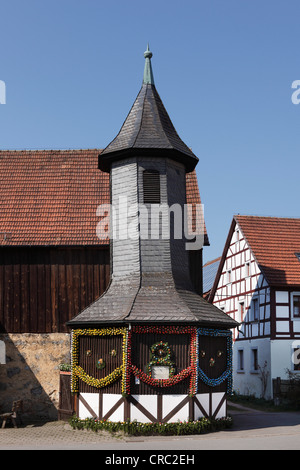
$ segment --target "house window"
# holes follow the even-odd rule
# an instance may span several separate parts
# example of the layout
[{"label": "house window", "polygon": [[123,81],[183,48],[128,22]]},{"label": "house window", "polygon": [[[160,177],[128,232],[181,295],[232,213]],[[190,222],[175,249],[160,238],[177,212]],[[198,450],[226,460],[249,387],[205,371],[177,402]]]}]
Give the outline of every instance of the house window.
[{"label": "house window", "polygon": [[245,309],[245,305],[244,301],[240,301],[239,304],[239,317],[238,321],[241,322],[243,321],[244,317]]},{"label": "house window", "polygon": [[160,187],[160,175],[158,171],[154,170],[143,170],[143,203],[158,204],[161,202]]},{"label": "house window", "polygon": [[252,297],[251,314],[251,320],[255,322],[257,322],[259,319],[259,301],[258,297],[254,297],[253,299]]},{"label": "house window", "polygon": [[251,351],[251,371],[253,372],[257,372],[259,368],[258,365],[258,349],[256,348],[252,348]]},{"label": "house window", "polygon": [[295,318],[299,318],[300,320],[300,292],[296,292],[292,294],[292,316]]},{"label": "house window", "polygon": [[244,270],[244,277],[250,277],[251,275],[251,266],[250,261],[249,261],[245,263]]},{"label": "house window", "polygon": [[228,270],[227,271],[227,284],[230,284],[232,281],[232,270],[230,269]]},{"label": "house window", "polygon": [[244,350],[240,349],[238,351],[238,365],[237,363],[238,371],[240,372],[244,372]]}]

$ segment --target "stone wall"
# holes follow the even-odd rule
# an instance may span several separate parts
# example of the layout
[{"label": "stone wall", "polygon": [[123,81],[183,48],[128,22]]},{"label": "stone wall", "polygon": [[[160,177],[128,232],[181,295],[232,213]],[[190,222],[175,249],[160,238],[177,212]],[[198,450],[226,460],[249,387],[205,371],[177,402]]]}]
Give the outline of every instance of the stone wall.
[{"label": "stone wall", "polygon": [[18,399],[22,399],[24,406],[24,416],[40,419],[57,419],[58,414],[59,396],[59,365],[62,363],[70,363],[70,335],[65,333],[37,334],[25,333],[23,334],[0,334],[0,341],[3,341],[5,346],[5,363],[0,363],[0,408],[2,413],[11,410],[12,402]]}]

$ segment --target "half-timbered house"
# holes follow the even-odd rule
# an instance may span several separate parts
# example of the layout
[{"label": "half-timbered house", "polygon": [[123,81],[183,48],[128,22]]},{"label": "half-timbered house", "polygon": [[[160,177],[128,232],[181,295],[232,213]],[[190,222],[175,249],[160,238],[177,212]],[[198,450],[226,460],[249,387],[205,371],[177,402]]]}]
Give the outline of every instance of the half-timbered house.
[{"label": "half-timbered house", "polygon": [[300,219],[236,215],[233,219],[210,297],[211,302],[241,324],[239,328],[234,330],[233,365],[233,387],[236,392],[269,398],[273,397],[273,379],[280,378],[284,380],[288,379],[288,371],[297,373],[299,369],[298,349],[300,342]]}]

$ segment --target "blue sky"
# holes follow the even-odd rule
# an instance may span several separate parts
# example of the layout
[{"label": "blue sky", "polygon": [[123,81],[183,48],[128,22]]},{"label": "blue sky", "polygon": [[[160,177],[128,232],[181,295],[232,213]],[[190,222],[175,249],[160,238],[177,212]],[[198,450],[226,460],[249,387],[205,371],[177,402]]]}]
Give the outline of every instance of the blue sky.
[{"label": "blue sky", "polygon": [[6,105],[0,105],[0,149],[54,149],[103,148],[111,141],[119,130],[141,86],[144,63],[143,53],[148,41],[153,54],[152,63],[156,87],[180,136],[199,158],[197,174],[211,246],[205,249],[204,259],[207,261],[221,255],[233,214],[299,217],[300,132],[300,106],[292,103],[292,81],[300,80],[299,25],[299,1],[293,0],[155,0],[144,2],[133,0],[49,0],[0,0],[1,21],[0,38],[1,43],[0,78],[6,85]]}]

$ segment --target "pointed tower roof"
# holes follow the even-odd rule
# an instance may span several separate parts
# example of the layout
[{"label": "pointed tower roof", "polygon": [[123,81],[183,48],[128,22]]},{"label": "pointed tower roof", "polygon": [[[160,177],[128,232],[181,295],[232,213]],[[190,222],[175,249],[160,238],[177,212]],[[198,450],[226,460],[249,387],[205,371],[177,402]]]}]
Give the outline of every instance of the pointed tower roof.
[{"label": "pointed tower roof", "polygon": [[154,85],[154,79],[152,70],[151,59],[153,54],[150,52],[149,48],[149,44],[147,45],[147,49],[144,53],[145,60],[144,75],[143,80],[143,84],[147,84]]},{"label": "pointed tower roof", "polygon": [[99,156],[99,169],[109,172],[111,164],[114,161],[136,155],[139,156],[163,156],[180,162],[184,164],[187,172],[192,171],[198,162],[198,158],[193,153],[190,149],[181,139],[177,133],[155,87],[151,63],[152,52],[149,51],[149,44],[144,54],[145,62],[143,81],[142,86],[137,97],[118,134],[115,138],[104,150]]}]

